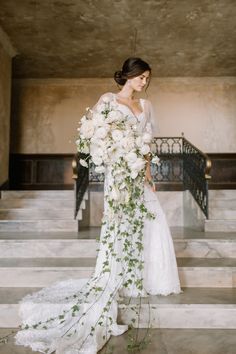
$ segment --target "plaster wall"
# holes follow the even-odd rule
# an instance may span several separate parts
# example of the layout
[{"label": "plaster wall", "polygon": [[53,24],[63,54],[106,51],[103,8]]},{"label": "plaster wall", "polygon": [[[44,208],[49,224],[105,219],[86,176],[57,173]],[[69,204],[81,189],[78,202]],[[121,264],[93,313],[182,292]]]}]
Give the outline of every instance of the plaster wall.
[{"label": "plaster wall", "polygon": [[10,107],[11,85],[11,57],[5,50],[3,46],[0,41],[0,186],[8,180],[9,153],[9,145],[10,123]]},{"label": "plaster wall", "polygon": [[[12,151],[19,153],[70,153],[75,151],[76,127],[86,107],[95,104],[102,93],[110,91],[117,92],[117,87],[112,79],[100,79],[96,78],[90,79],[80,78],[82,79],[23,79],[14,81],[13,100],[13,110]],[[236,152],[236,77],[210,77],[192,78],[152,78],[148,91],[148,97],[152,102],[155,108],[157,125],[156,135],[163,136],[180,136],[183,131],[185,137],[202,150],[206,152]],[[145,92],[142,97],[146,97]]]}]

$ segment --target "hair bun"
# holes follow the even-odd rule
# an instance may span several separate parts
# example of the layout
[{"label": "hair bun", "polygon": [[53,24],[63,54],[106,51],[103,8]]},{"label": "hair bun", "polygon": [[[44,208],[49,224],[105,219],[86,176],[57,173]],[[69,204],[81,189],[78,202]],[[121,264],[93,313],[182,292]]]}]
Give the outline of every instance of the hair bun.
[{"label": "hair bun", "polygon": [[118,84],[122,86],[126,83],[127,79],[126,80],[123,76],[123,74],[121,70],[119,70],[115,72],[114,75],[114,79]]}]

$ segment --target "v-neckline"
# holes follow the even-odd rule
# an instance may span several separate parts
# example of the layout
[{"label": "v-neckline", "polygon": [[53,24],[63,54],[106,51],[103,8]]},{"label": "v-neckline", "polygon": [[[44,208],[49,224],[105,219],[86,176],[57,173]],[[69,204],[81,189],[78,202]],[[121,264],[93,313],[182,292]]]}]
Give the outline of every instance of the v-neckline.
[{"label": "v-neckline", "polygon": [[138,119],[144,112],[142,103],[142,99],[140,98],[139,97],[139,102],[142,109],[142,111],[137,115],[135,114],[131,108],[127,105],[123,103],[118,102],[117,99],[117,94],[113,93],[113,96],[117,104],[121,105],[127,108],[132,114],[132,115]]}]

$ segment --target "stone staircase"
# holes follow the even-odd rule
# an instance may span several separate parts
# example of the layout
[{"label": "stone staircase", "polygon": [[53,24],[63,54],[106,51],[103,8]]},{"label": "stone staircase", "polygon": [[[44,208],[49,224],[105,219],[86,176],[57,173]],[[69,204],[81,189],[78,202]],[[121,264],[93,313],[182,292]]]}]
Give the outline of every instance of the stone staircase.
[{"label": "stone staircase", "polygon": [[[142,301],[141,320],[141,327],[147,327],[148,321],[148,311],[150,307],[151,315],[150,321],[153,328],[213,328],[232,329],[236,328],[236,232],[203,232],[182,228],[171,228],[173,236],[183,293],[178,295],[171,295],[167,297],[153,296]],[[18,308],[18,302],[24,295],[37,290],[56,281],[69,278],[82,278],[89,277],[93,271],[95,264],[98,244],[95,239],[100,233],[100,228],[92,228],[80,232],[80,240],[76,232],[49,232],[45,233],[27,232],[0,232],[0,328],[12,328],[19,325]],[[129,323],[133,314],[128,308],[137,300],[133,299],[131,304],[122,301],[119,306],[119,317],[122,322]],[[147,304],[148,299],[151,305]]]},{"label": "stone staircase", "polygon": [[209,219],[205,221],[205,231],[236,232],[236,190],[209,190]]},{"label": "stone staircase", "polygon": [[77,218],[78,220],[74,220],[74,192],[65,190],[61,191],[57,190],[51,190],[47,191],[1,191],[0,208],[0,231],[11,232],[20,231],[18,232],[37,231],[78,231],[78,221],[82,219],[82,211],[85,207],[86,200],[88,197],[87,193],[82,203]]}]

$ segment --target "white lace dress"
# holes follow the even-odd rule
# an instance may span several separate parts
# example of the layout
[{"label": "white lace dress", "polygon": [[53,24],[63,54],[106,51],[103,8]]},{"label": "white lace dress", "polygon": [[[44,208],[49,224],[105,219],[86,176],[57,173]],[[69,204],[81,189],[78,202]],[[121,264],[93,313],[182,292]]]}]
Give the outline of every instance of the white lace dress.
[{"label": "white lace dress", "polygon": [[[101,227],[100,248],[94,274],[90,279],[71,279],[59,282],[36,293],[27,296],[20,302],[20,315],[22,319],[22,325],[27,327],[16,334],[16,344],[20,345],[29,346],[35,351],[46,353],[67,354],[96,354],[104,345],[112,335],[120,335],[128,329],[127,325],[117,324],[118,305],[117,300],[122,296],[139,296],[136,288],[123,287],[118,275],[121,271],[121,264],[109,255],[110,259],[110,271],[101,277],[101,270],[108,251],[106,244],[102,242],[106,232],[106,225]],[[144,201],[147,209],[157,215],[154,220],[145,219],[143,234],[143,253],[144,269],[137,273],[137,277],[142,277],[144,289],[141,296],[161,294],[165,295],[181,292],[172,238],[162,209],[157,198],[158,192],[154,193],[149,186],[144,185]],[[107,93],[117,104],[117,108],[129,117],[137,119],[140,135],[153,124],[152,108],[150,102],[144,99],[140,101],[143,111],[139,116],[135,117],[128,107],[117,102],[115,94]],[[117,255],[122,253],[122,245],[117,239],[115,229],[110,237]],[[109,185],[113,183],[110,171],[107,167],[104,186],[105,195],[108,191]],[[104,308],[108,308],[105,315],[106,325],[101,322],[101,317],[104,312]],[[124,216],[123,230],[129,230],[129,225],[125,224],[125,214]],[[105,205],[105,216],[109,205]]]}]

